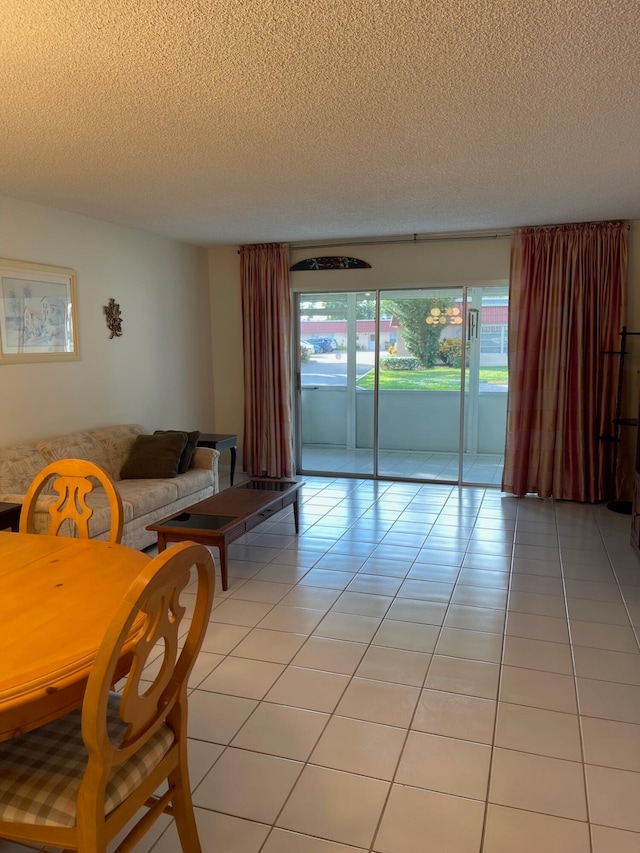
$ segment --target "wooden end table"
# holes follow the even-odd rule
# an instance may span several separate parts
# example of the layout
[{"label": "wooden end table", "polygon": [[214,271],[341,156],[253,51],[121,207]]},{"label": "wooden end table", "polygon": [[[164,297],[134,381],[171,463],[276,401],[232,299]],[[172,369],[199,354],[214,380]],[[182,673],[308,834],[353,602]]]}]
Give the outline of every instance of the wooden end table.
[{"label": "wooden end table", "polygon": [[284,479],[252,478],[238,486],[232,487],[187,508],[182,512],[150,525],[146,529],[158,533],[158,553],[164,551],[168,542],[192,541],[209,546],[219,547],[223,591],[227,589],[228,570],[227,551],[228,545],[250,530],[287,506],[293,505],[295,529],[299,533],[299,491],[304,482],[299,479]]},{"label": "wooden end table", "polygon": [[225,434],[202,433],[196,445],[220,450],[229,449],[231,457],[230,478],[230,485],[233,486],[237,454],[237,435]]},{"label": "wooden end table", "polygon": [[18,532],[21,509],[22,505],[16,503],[0,502],[0,530],[10,529],[13,532]]}]

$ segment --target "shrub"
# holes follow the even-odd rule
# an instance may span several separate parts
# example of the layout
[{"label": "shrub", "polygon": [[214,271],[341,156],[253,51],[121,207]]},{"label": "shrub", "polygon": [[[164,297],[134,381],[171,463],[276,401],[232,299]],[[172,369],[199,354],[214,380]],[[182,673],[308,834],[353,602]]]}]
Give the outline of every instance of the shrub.
[{"label": "shrub", "polygon": [[418,358],[412,357],[400,357],[394,356],[392,357],[385,357],[380,360],[380,365],[383,370],[394,370],[398,371],[415,370],[420,367],[420,362]]},{"label": "shrub", "polygon": [[448,367],[460,367],[463,348],[462,342],[460,338],[448,338],[443,340],[438,350],[438,355],[443,364]]}]

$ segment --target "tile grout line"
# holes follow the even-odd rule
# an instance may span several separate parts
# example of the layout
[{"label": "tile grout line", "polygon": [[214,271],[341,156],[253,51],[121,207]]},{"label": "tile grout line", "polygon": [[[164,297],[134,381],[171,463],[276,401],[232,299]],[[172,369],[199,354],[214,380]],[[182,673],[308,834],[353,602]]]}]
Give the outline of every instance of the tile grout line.
[{"label": "tile grout line", "polygon": [[489,813],[491,787],[495,752],[499,710],[503,673],[504,657],[507,635],[509,612],[509,605],[513,572],[513,561],[515,557],[516,538],[518,515],[518,505],[516,504],[515,522],[512,534],[510,567],[509,572],[509,586],[505,603],[505,617],[503,625],[503,634],[501,647],[495,705],[495,710],[490,748],[490,753],[482,827],[480,840],[479,853],[483,851],[485,845]]}]

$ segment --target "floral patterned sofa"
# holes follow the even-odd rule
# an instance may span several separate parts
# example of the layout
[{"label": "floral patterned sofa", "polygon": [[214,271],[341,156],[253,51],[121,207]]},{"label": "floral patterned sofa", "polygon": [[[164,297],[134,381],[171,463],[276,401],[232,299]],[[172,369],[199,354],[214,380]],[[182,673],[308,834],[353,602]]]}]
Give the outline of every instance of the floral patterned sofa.
[{"label": "floral patterned sofa", "polygon": [[[122,499],[124,514],[123,544],[141,550],[157,541],[157,534],[146,530],[146,526],[161,518],[177,512],[219,491],[218,466],[219,451],[208,448],[196,448],[190,467],[185,473],[166,479],[121,479],[120,471],[138,435],[146,435],[150,432],[139,424],[124,424],[68,434],[38,441],[33,444],[16,444],[0,448],[0,501],[21,503],[35,475],[52,461],[63,458],[77,458],[92,461],[106,470],[114,481]],[[108,539],[109,514],[107,499],[103,489],[93,489],[88,501],[94,512],[89,522],[89,528],[92,538]],[[41,495],[35,518],[36,530],[45,528],[48,516],[47,506],[56,499],[55,493],[48,487],[50,494]]]}]

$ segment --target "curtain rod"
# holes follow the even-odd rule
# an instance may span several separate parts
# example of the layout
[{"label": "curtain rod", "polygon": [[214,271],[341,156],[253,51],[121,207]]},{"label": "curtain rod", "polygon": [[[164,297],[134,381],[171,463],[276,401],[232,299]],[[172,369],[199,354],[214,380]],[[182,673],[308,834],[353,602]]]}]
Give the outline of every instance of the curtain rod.
[{"label": "curtain rod", "polygon": [[[416,234],[410,237],[400,238],[388,238],[343,241],[307,244],[288,242],[290,250],[328,249],[345,247],[390,244],[410,244],[426,242],[461,240],[492,240],[511,237],[512,229],[489,233],[464,233],[433,235],[427,235],[420,237]],[[239,248],[236,254],[240,254]]]},{"label": "curtain rod", "polygon": [[[517,228],[507,229],[500,229],[493,232],[470,232],[444,233],[419,236],[416,232],[411,236],[400,238],[387,238],[331,242],[327,241],[313,244],[289,243],[290,249],[303,250],[347,246],[360,246],[386,244],[403,244],[463,240],[492,240],[506,238],[510,238],[516,230],[521,230],[524,226],[518,226]],[[538,226],[525,226],[533,229],[551,229],[565,227],[570,227],[576,223],[565,224],[557,224]],[[626,222],[626,228],[630,231],[630,224]],[[598,224],[598,221],[587,224]]]},{"label": "curtain rod", "polygon": [[512,236],[512,230],[507,230],[488,233],[466,233],[419,236],[415,234],[411,237],[385,239],[387,238],[348,241],[307,244],[290,243],[290,249],[301,250],[347,246],[359,246],[389,244],[403,244],[457,240],[493,240]]},{"label": "curtain rod", "polygon": [[[520,230],[523,226],[513,229],[506,229],[488,233],[460,232],[459,233],[426,235],[420,237],[416,234],[402,238],[387,238],[330,242],[307,244],[290,242],[288,247],[292,250],[327,249],[344,247],[389,244],[404,244],[464,240],[493,240],[511,237],[515,230]],[[565,227],[564,223],[550,225],[538,226],[526,226],[535,229],[549,229]],[[626,230],[630,230],[630,224],[626,222]],[[237,253],[241,254],[239,248]]]}]

